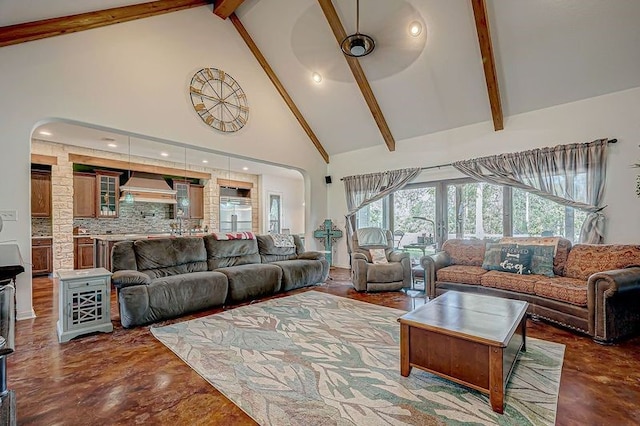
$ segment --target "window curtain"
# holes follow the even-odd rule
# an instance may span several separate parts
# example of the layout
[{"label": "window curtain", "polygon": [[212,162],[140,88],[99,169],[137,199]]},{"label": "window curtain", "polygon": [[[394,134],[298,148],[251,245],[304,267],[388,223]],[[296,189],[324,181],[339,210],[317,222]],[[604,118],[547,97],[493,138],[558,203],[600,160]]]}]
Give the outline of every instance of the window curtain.
[{"label": "window curtain", "polygon": [[[600,211],[606,207],[601,205],[606,175],[606,159],[608,139],[601,139],[588,143],[563,145],[526,151],[455,162],[453,166],[461,172],[479,181],[519,188],[563,205],[587,211],[588,215],[580,230],[580,242],[596,244],[604,242],[604,216]],[[581,185],[574,185],[579,181]]]},{"label": "window curtain", "polygon": [[350,176],[343,178],[348,212],[346,216],[347,243],[348,253],[352,253],[351,238],[356,226],[355,216],[358,210],[402,188],[419,174],[421,170],[420,168],[408,168],[396,170],[362,175]]}]

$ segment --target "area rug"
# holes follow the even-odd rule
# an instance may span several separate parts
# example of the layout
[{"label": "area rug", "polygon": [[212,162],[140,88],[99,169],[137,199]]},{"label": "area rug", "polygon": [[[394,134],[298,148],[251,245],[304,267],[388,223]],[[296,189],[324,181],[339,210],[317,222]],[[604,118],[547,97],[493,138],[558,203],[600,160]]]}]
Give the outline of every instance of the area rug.
[{"label": "area rug", "polygon": [[263,425],[412,425],[451,424],[552,425],[555,421],[559,385],[565,345],[527,338],[527,352],[520,355],[506,392],[504,415],[491,411],[488,396],[414,368],[408,378],[400,376],[399,327],[397,320],[403,311],[313,291],[245,306],[202,318],[151,329],[152,334],[257,422]]}]

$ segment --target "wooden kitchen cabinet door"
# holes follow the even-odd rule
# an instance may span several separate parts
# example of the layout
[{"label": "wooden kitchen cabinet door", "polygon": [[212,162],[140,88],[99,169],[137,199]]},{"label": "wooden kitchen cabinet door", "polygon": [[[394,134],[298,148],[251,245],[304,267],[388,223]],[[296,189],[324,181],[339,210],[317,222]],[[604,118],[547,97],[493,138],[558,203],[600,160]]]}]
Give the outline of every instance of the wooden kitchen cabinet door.
[{"label": "wooden kitchen cabinet door", "polygon": [[189,188],[190,206],[190,218],[195,219],[204,219],[204,185],[191,184]]},{"label": "wooden kitchen cabinet door", "polygon": [[74,189],[73,202],[73,217],[96,217],[96,180],[95,175],[87,173],[74,173],[73,182]]},{"label": "wooden kitchen cabinet door", "polygon": [[89,237],[76,237],[74,240],[75,245],[74,256],[74,269],[89,269],[94,268],[94,240]]},{"label": "wooden kitchen cabinet door", "polygon": [[53,272],[53,268],[52,264],[53,260],[52,242],[52,238],[45,238],[41,239],[32,239],[32,276],[49,274]]},{"label": "wooden kitchen cabinet door", "polygon": [[51,217],[51,195],[52,191],[51,184],[51,174],[48,172],[31,170],[31,217]]}]

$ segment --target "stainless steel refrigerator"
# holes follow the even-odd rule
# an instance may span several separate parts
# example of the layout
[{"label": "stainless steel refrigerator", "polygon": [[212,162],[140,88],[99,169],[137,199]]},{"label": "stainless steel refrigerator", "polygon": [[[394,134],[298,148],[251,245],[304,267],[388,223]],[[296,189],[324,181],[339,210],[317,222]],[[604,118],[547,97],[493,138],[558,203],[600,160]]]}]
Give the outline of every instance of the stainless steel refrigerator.
[{"label": "stainless steel refrigerator", "polygon": [[251,199],[240,197],[220,197],[220,232],[247,232],[252,231],[252,212]]}]

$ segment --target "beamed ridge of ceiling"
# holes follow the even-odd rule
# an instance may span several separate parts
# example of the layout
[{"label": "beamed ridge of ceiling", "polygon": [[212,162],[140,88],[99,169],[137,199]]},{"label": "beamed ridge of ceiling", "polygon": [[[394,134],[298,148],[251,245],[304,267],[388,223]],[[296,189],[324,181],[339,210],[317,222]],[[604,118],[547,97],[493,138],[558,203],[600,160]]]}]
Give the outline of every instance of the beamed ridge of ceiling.
[{"label": "beamed ridge of ceiling", "polygon": [[[0,47],[81,31],[206,5],[213,3],[213,13],[222,19],[229,19],[276,89],[325,162],[329,163],[329,155],[309,123],[288,92],[285,86],[258,47],[236,13],[236,9],[243,4],[243,0],[161,0],[155,1],[41,20],[0,27]],[[473,14],[489,104],[495,131],[501,130],[504,126],[502,106],[487,7],[484,0],[469,0]],[[394,151],[396,142],[382,108],[375,95],[359,59],[343,55],[364,100],[379,131],[381,137],[389,151]],[[349,34],[334,5],[335,0],[318,0],[318,4],[336,41],[335,48],[339,50],[339,43]]]}]

